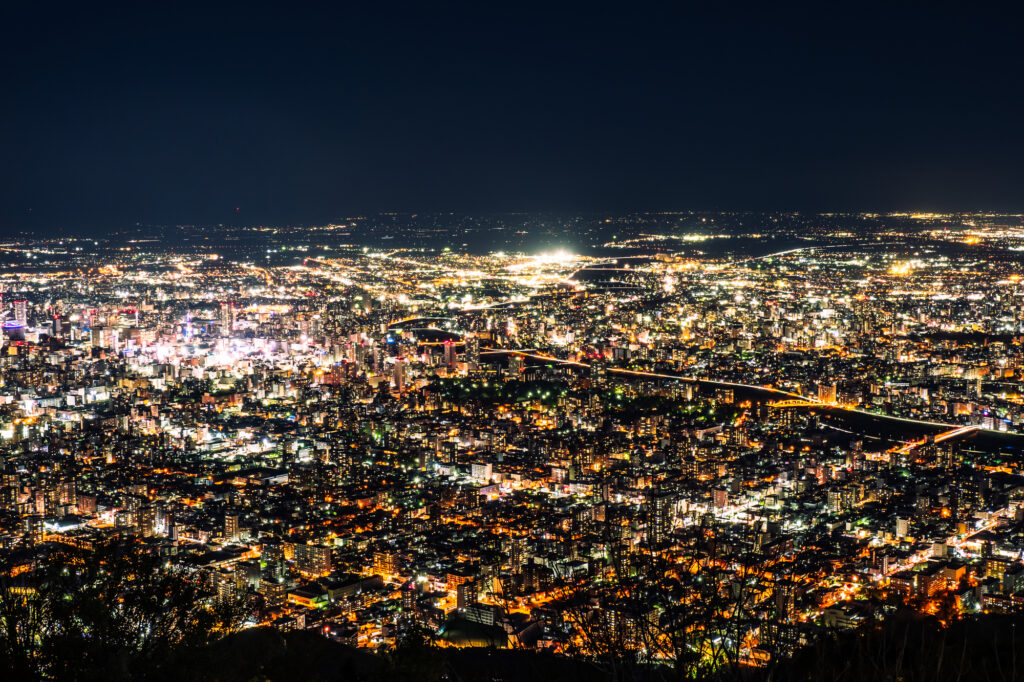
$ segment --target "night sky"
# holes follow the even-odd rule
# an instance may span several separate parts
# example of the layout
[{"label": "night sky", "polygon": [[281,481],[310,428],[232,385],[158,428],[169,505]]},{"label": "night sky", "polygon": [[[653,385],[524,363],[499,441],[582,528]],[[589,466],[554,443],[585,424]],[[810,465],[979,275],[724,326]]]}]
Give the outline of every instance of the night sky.
[{"label": "night sky", "polygon": [[100,3],[63,4],[6,2],[0,12],[3,97],[0,118],[0,233],[31,229],[40,234],[97,233],[139,223],[310,224],[378,211],[620,211],[677,209],[891,210],[895,209],[1024,210],[1024,58],[1017,21],[994,12],[972,14],[964,3],[913,3],[895,11],[886,3],[785,7],[769,2],[761,10],[726,1],[670,10],[665,5],[481,2],[471,4],[370,2],[309,5],[138,3],[143,9]]}]

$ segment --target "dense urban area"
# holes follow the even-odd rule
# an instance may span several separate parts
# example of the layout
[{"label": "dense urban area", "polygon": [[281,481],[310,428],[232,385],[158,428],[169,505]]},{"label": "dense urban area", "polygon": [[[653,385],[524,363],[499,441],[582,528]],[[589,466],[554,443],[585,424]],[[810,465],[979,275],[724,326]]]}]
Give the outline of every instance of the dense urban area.
[{"label": "dense urban area", "polygon": [[[376,215],[315,227],[141,226],[102,238],[21,239],[0,244],[4,344],[0,360],[0,567],[7,601],[38,597],[47,571],[88,573],[91,556],[110,570],[109,548],[195,589],[192,605],[212,613],[225,604],[235,609],[225,631],[259,627],[302,632],[383,654],[415,634],[432,646],[530,650],[601,665],[664,667],[692,678],[722,670],[764,670],[831,636],[911,611],[949,628],[966,618],[1024,611],[1024,219],[1008,215],[666,213],[619,216]],[[132,603],[116,591],[110,609]]]}]

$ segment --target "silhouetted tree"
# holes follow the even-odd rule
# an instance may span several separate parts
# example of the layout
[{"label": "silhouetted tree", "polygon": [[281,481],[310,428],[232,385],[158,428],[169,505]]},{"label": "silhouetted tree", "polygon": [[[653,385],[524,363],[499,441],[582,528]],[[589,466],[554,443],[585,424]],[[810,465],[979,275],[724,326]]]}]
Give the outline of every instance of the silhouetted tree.
[{"label": "silhouetted tree", "polygon": [[821,639],[792,658],[781,662],[757,678],[758,682],[882,682],[892,680],[911,682],[989,682],[1017,680],[1024,678],[1024,621],[1020,615],[985,615],[968,617],[945,626],[937,619],[910,612],[902,612],[882,621],[871,623],[854,631],[837,633]]},{"label": "silhouetted tree", "polygon": [[396,642],[396,646],[389,654],[387,658],[391,666],[390,677],[397,682],[438,682],[444,678],[445,668],[444,661],[437,647],[433,631],[416,625],[408,628]]},{"label": "silhouetted tree", "polygon": [[775,615],[773,607],[774,581],[770,571],[772,560],[758,549],[756,524],[724,524],[707,520],[689,528],[685,539],[670,548],[643,547],[633,558],[633,570],[627,571],[618,563],[612,581],[598,588],[580,588],[565,612],[574,633],[573,642],[581,654],[602,667],[612,679],[626,681],[673,678],[683,680],[706,679],[729,679],[747,676],[742,659],[750,634]]},{"label": "silhouetted tree", "polygon": [[0,581],[0,662],[19,679],[100,680],[170,680],[176,668],[203,655],[211,643],[235,630],[242,616],[241,604],[214,599],[197,581],[163,566],[160,558],[125,544],[109,547],[93,552],[63,549],[38,558],[34,569],[11,577],[9,569]]}]

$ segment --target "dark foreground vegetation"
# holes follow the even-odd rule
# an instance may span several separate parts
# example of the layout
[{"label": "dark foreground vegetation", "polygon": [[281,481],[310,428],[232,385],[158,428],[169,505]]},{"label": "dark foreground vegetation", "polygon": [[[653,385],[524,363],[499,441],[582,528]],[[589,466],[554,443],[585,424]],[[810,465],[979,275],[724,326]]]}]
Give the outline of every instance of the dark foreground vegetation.
[{"label": "dark foreground vegetation", "polygon": [[[344,645],[308,631],[281,632],[267,628],[240,628],[246,606],[217,600],[187,574],[168,572],[157,557],[110,548],[96,552],[60,550],[30,564],[5,567],[0,584],[0,680],[263,682],[428,682],[446,680],[461,682],[671,682],[698,677],[680,677],[679,668],[597,657],[573,659],[520,650],[438,648],[429,633],[414,629],[406,633],[392,651],[374,653]],[[906,612],[852,631],[834,633],[790,659],[765,668],[726,667],[698,674],[706,682],[741,680],[748,682],[1010,682],[1024,679],[1024,615],[978,615],[943,625],[937,619]]]},{"label": "dark foreground vegetation", "polygon": [[[616,669],[614,673],[595,661],[573,660],[544,653],[488,649],[437,649],[415,635],[387,654],[375,655],[336,643],[309,632],[280,633],[266,628],[243,631],[217,643],[196,663],[181,670],[182,679],[224,682],[276,681],[331,682],[427,682],[443,680],[465,682],[671,682],[677,679],[669,668],[641,665]],[[1024,617],[984,616],[942,628],[936,620],[896,617],[873,629],[842,634],[819,643],[791,660],[771,668],[730,672],[704,679],[709,680],[760,682],[1011,682],[1024,679]]]},{"label": "dark foreground vegetation", "polygon": [[95,552],[59,547],[30,559],[11,559],[0,577],[0,672],[0,680],[147,680],[184,679],[175,674],[185,665],[205,660],[212,651],[211,646],[237,631],[244,610],[239,605],[213,599],[201,584],[185,574],[165,570],[162,557],[115,546]]}]

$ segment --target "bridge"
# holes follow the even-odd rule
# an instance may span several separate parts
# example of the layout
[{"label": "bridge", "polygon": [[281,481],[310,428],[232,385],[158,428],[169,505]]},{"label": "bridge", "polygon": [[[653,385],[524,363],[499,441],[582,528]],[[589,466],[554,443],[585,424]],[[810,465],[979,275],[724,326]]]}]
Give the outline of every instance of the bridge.
[{"label": "bridge", "polygon": [[387,326],[389,329],[403,326],[403,325],[414,322],[427,321],[435,321],[439,322],[448,321],[454,321],[454,318],[450,317],[422,316],[418,316],[414,317],[409,317],[391,322]]},{"label": "bridge", "polygon": [[[931,427],[944,427],[948,430],[934,437],[934,442],[939,442],[981,429],[976,426],[956,427],[949,424],[904,417],[879,414],[839,404],[835,405],[813,401],[802,395],[778,389],[761,386],[678,375],[610,367],[606,369],[609,374],[671,380],[693,383],[702,383],[717,386],[733,387],[766,391],[783,397],[774,403],[780,407],[830,407],[881,419]],[[517,355],[521,357],[583,368],[589,368],[591,364],[557,357],[536,349],[490,349],[481,351],[481,355]],[[927,438],[904,445],[911,450],[927,442]]]},{"label": "bridge", "polygon": [[767,406],[773,408],[791,408],[818,407],[827,406],[827,404],[818,401],[794,399],[790,399],[788,400],[784,400],[769,402],[768,401]]},{"label": "bridge", "polygon": [[921,446],[931,442],[937,443],[971,433],[980,430],[979,426],[963,426],[951,429],[936,435],[932,438],[927,437],[909,442],[895,449],[894,452],[898,454],[906,454]]},{"label": "bridge", "polygon": [[[606,371],[610,374],[643,378],[661,379],[694,383],[702,383],[717,386],[751,389],[781,396],[783,400],[778,401],[782,407],[788,402],[793,402],[795,406],[825,406],[824,403],[816,402],[802,395],[770,387],[679,375],[612,367],[608,367]],[[525,358],[554,363],[586,369],[592,367],[589,363],[559,358],[548,353],[535,349],[490,349],[481,351],[481,355],[515,355]]]}]

